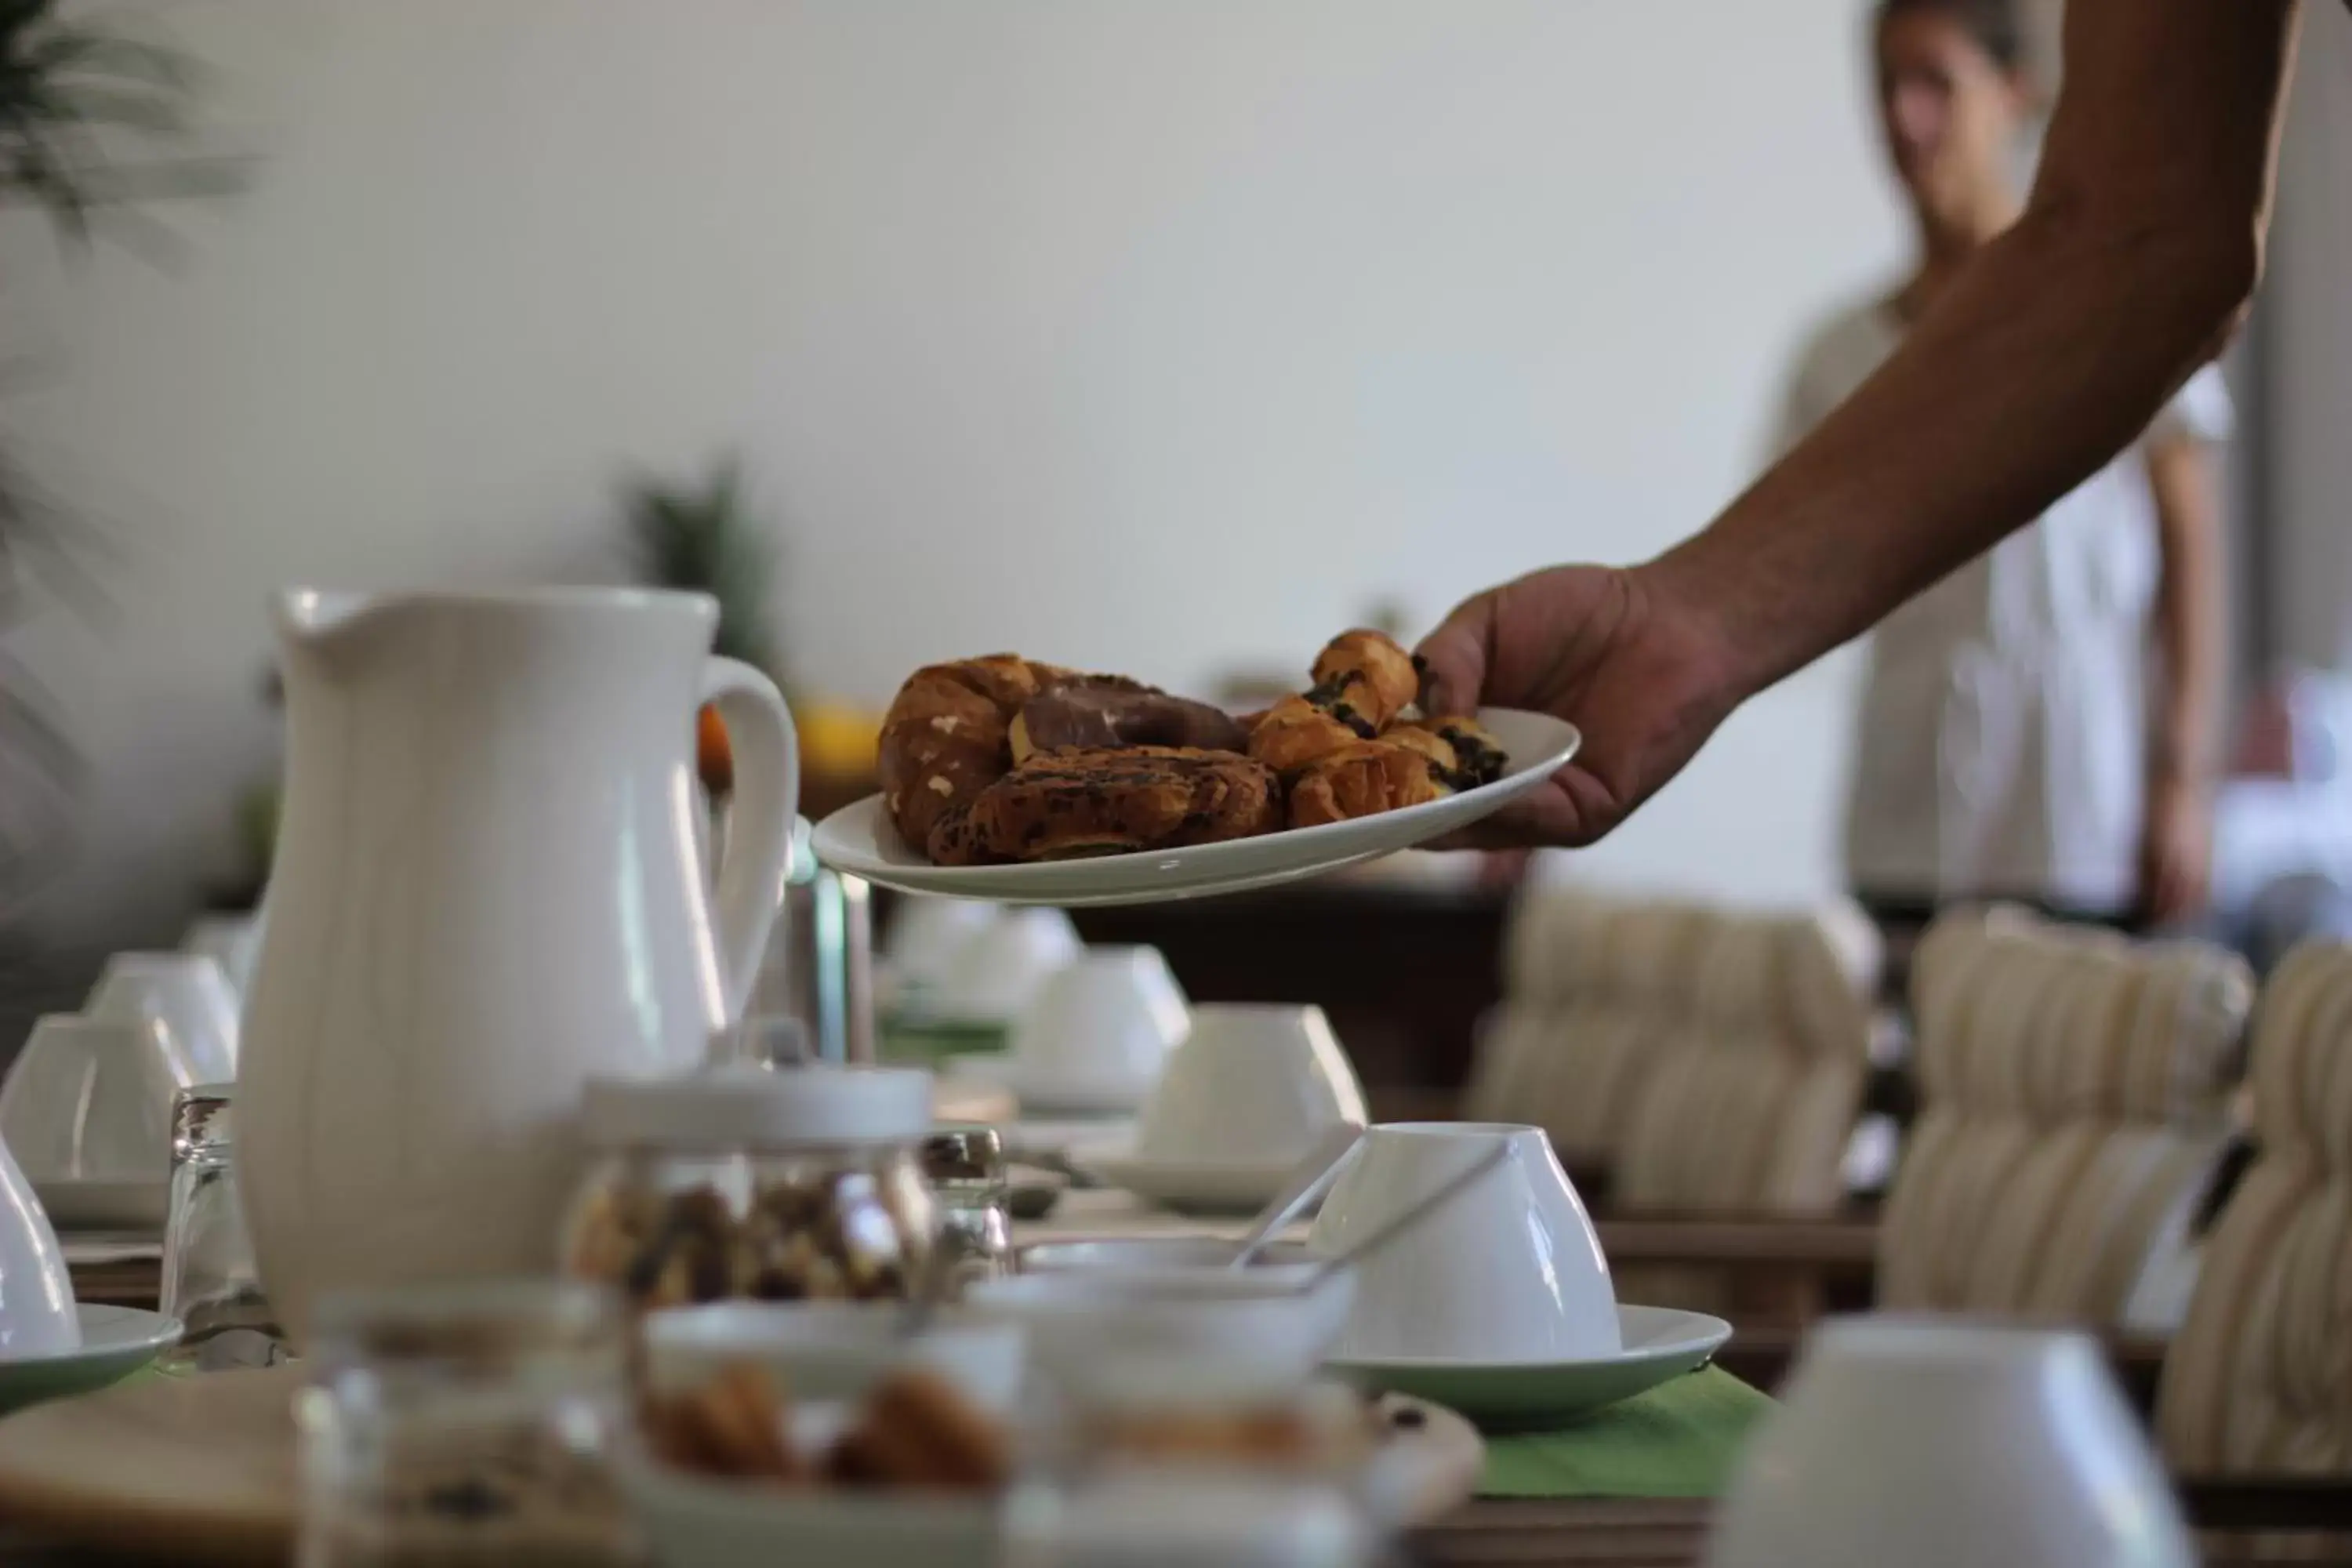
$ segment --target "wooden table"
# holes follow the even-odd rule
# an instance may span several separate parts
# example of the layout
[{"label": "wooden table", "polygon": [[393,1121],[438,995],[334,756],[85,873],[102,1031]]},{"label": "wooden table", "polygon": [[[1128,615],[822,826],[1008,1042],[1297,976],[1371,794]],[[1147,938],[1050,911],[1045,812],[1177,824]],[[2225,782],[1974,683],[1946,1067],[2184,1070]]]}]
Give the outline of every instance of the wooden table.
[{"label": "wooden table", "polygon": [[1712,1503],[1701,1500],[1583,1499],[1551,1500],[1476,1501],[1441,1524],[1414,1533],[1408,1542],[1411,1560],[1434,1568],[1489,1564],[1571,1564],[1580,1568],[1694,1568],[1701,1560]]}]

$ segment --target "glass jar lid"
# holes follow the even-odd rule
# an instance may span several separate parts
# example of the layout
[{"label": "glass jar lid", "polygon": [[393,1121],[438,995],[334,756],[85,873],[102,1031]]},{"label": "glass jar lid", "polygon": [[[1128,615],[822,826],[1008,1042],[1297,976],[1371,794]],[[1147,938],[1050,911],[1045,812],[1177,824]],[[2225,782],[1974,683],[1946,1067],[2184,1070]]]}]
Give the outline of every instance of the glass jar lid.
[{"label": "glass jar lid", "polygon": [[649,1148],[709,1152],[812,1145],[918,1142],[931,1127],[931,1079],[919,1069],[813,1065],[776,1069],[734,1064],[666,1079],[594,1078],[588,1082],[583,1103],[583,1131],[590,1143],[603,1149]]},{"label": "glass jar lid", "polygon": [[1007,1173],[1002,1137],[994,1127],[978,1123],[948,1123],[933,1127],[922,1143],[922,1161],[925,1176],[936,1185],[1003,1184]]}]

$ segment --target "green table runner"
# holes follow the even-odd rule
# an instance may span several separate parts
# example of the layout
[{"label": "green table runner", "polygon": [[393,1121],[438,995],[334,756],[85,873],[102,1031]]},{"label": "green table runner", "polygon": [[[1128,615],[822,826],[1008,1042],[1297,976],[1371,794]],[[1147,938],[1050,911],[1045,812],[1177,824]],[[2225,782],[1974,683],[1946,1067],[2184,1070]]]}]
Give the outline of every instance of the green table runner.
[{"label": "green table runner", "polygon": [[894,1017],[880,1020],[877,1054],[884,1062],[935,1068],[951,1056],[1003,1052],[1009,1042],[1009,1028],[1003,1026],[941,1022]]},{"label": "green table runner", "polygon": [[1771,1399],[1721,1369],[1710,1366],[1594,1414],[1571,1426],[1550,1432],[1489,1436],[1486,1468],[1477,1495],[1489,1498],[1709,1497],[1719,1495],[1727,1483],[1733,1462],[1754,1423],[1774,1406]]}]

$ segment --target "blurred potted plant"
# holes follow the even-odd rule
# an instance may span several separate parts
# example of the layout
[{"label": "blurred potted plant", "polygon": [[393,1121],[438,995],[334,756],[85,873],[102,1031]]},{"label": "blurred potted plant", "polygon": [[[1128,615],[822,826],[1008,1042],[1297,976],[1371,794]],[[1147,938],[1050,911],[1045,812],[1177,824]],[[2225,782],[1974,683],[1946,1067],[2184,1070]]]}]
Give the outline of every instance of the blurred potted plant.
[{"label": "blurred potted plant", "polygon": [[[740,463],[731,457],[719,459],[700,480],[674,481],[641,475],[625,484],[624,504],[627,531],[639,578],[653,586],[704,592],[717,600],[720,614],[713,651],[754,666],[782,685],[769,623],[769,594],[773,578],[774,545],[772,535],[747,506]],[[733,768],[725,730],[713,709],[706,706],[698,716],[698,763],[705,785],[715,797],[731,788]]]},{"label": "blurred potted plant", "polygon": [[[880,716],[858,705],[828,700],[794,690],[783,669],[772,618],[779,529],[751,504],[739,459],[722,458],[701,479],[679,481],[642,475],[628,481],[624,495],[626,531],[638,578],[649,584],[711,594],[720,609],[715,651],[752,664],[775,679],[793,704],[802,751],[803,807],[813,817],[870,790]],[[708,708],[700,715],[698,758],[706,787],[721,795],[731,783],[731,763],[723,726]]]},{"label": "blurred potted plant", "polygon": [[[100,22],[68,18],[61,0],[0,0],[0,213],[20,205],[42,213],[61,242],[78,250],[104,237],[155,254],[172,236],[136,205],[155,199],[218,194],[241,183],[243,164],[216,157],[164,154],[190,134],[196,68],[181,51]],[[32,674],[0,646],[0,910],[13,904],[59,866],[68,844],[80,759],[66,728]],[[108,553],[101,533],[47,492],[7,452],[0,432],[0,637],[49,602],[86,610],[100,603],[97,574]]]}]

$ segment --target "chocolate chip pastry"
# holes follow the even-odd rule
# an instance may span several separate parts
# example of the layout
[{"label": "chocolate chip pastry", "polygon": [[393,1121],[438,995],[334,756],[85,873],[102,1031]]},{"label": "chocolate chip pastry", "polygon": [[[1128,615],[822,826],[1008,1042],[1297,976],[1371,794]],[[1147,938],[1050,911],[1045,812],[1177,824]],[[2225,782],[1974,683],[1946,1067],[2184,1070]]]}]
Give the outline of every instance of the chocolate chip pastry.
[{"label": "chocolate chip pastry", "polygon": [[1279,783],[1268,769],[1237,754],[1183,748],[1136,747],[1125,749],[1042,753],[982,790],[968,809],[943,819],[928,844],[931,858],[943,866],[1057,859],[1216,842],[1273,831],[1283,824]]}]

